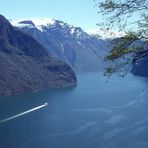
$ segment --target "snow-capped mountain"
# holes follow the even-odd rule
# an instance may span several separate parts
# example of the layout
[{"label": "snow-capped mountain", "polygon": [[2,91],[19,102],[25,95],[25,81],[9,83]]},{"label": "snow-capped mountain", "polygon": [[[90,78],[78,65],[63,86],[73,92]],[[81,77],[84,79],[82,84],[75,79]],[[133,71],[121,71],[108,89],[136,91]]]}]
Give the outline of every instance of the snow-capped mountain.
[{"label": "snow-capped mountain", "polygon": [[61,29],[62,33],[67,36],[64,37],[70,37],[68,36],[74,37],[79,39],[83,39],[91,37],[84,31],[79,27],[75,27],[72,25],[68,25],[70,24],[65,23],[62,21],[56,20],[49,18],[31,18],[29,19],[25,19],[11,20],[12,25],[16,27],[23,28],[25,27],[30,28],[36,28],[40,31],[42,32],[46,32],[48,28],[49,29],[50,28],[55,29],[59,29],[57,28]]},{"label": "snow-capped mountain", "polygon": [[77,84],[76,76],[70,66],[69,66],[64,62],[48,54],[47,50],[33,38],[29,35],[20,31],[15,29],[4,16],[0,15],[0,70],[1,68],[0,77],[0,96],[16,95],[30,92],[34,92],[51,88],[73,86]]},{"label": "snow-capped mountain", "polygon": [[75,27],[66,23],[62,21],[52,19],[48,18],[31,18],[29,19],[28,19],[11,20],[12,25],[28,34],[32,36],[49,51],[53,55],[65,61],[75,69],[75,71],[94,71],[99,70],[103,68],[103,58],[106,53],[108,49],[106,41],[105,41],[89,34],[79,27]]}]

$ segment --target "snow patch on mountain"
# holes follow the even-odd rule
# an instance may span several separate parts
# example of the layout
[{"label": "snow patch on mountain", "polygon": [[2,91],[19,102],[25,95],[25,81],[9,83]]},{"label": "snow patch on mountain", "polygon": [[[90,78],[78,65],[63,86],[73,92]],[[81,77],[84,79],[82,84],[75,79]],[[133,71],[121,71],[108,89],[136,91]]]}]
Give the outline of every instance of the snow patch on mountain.
[{"label": "snow patch on mountain", "polygon": [[104,40],[108,39],[112,39],[121,37],[125,36],[126,33],[124,32],[113,30],[108,30],[94,29],[89,29],[85,31],[87,32],[87,33],[91,35],[95,35],[99,37],[99,38]]},{"label": "snow patch on mountain", "polygon": [[75,28],[73,27],[72,26],[70,33],[73,34],[75,32]]},{"label": "snow patch on mountain", "polygon": [[[49,18],[29,18],[25,19],[20,19],[12,20],[10,21],[13,26],[20,27],[21,28],[26,27],[35,28],[35,27],[39,29],[41,31],[43,31],[43,26],[51,26],[55,24],[56,20]],[[24,23],[26,22],[30,22],[28,21],[32,21],[32,23]]]},{"label": "snow patch on mountain", "polygon": [[77,38],[83,38],[82,34],[84,34],[84,32],[81,28],[77,27],[75,27],[72,25],[66,23],[62,21],[49,18],[45,18],[35,17],[36,18],[32,17],[34,18],[18,19],[14,20],[10,20],[11,24],[16,27],[23,28],[36,28],[40,31],[42,32],[46,32],[47,28],[51,28],[56,29],[60,27],[64,34],[65,33],[65,38],[66,36],[69,37],[66,34],[68,32],[73,36],[75,36]]}]

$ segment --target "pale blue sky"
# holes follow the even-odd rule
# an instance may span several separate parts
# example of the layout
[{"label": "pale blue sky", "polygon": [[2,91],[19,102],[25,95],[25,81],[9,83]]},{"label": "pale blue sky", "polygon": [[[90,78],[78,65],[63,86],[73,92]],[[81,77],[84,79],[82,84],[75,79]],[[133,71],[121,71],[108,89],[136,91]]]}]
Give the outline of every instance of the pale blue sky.
[{"label": "pale blue sky", "polygon": [[27,18],[30,17],[48,17],[62,20],[73,25],[82,27],[84,29],[90,29],[97,28],[96,23],[99,21],[100,17],[97,13],[97,8],[93,7],[95,6],[95,4],[93,0],[0,0],[0,13],[9,19]]}]

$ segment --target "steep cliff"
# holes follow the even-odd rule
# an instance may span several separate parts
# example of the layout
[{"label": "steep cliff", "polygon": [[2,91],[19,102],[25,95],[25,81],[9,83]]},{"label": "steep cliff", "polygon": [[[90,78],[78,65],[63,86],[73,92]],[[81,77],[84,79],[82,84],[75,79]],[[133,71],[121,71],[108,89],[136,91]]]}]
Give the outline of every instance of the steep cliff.
[{"label": "steep cliff", "polygon": [[28,35],[19,31],[12,27],[8,20],[0,14],[0,95],[14,95],[22,93],[31,92],[48,89],[48,88],[55,87],[64,87],[76,85],[76,77],[74,73],[70,67],[62,61],[54,57],[53,57],[47,53],[47,50],[40,45],[37,41]]}]

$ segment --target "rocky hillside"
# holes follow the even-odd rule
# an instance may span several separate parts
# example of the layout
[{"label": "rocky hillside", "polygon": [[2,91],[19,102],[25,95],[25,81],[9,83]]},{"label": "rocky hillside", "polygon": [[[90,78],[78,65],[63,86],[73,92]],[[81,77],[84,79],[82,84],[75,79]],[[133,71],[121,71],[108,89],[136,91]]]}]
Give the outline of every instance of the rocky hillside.
[{"label": "rocky hillside", "polygon": [[39,42],[53,55],[63,60],[69,64],[75,71],[98,71],[103,69],[103,58],[106,53],[108,49],[107,44],[104,40],[96,38],[97,37],[88,34],[83,30],[79,27],[75,27],[61,21],[48,18],[31,18],[33,19],[12,20],[11,23],[19,30],[23,31],[27,33],[33,37]]},{"label": "rocky hillside", "polygon": [[148,77],[148,45],[142,40],[138,40],[134,42],[129,46],[132,48],[137,48],[142,50],[138,52],[137,51],[136,55],[134,55],[133,65],[131,71],[134,75],[143,76]]},{"label": "rocky hillside", "polygon": [[44,90],[53,87],[64,87],[76,85],[76,78],[74,73],[70,67],[66,64],[60,60],[54,57],[50,56],[46,49],[35,40],[35,39],[28,35],[19,31],[12,27],[12,26],[1,14],[0,16],[0,71],[1,69],[0,76],[0,95],[14,95],[22,93],[39,91],[40,90]]},{"label": "rocky hillside", "polygon": [[135,75],[144,76],[144,77],[148,77],[148,49],[147,51],[148,47],[147,46],[147,49],[139,53],[137,53],[136,58],[139,58],[135,63],[132,68],[131,72]]}]

